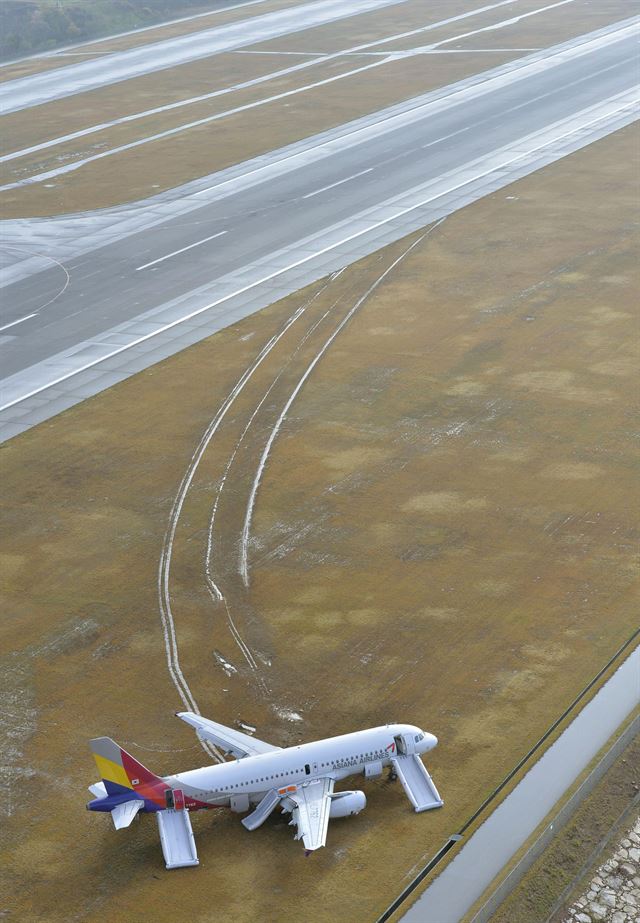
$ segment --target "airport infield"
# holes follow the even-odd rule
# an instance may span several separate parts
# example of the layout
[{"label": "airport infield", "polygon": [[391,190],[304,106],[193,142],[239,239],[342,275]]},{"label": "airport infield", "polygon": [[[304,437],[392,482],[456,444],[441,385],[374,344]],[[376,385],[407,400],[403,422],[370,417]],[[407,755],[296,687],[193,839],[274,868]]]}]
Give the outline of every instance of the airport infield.
[{"label": "airport infield", "polygon": [[[1,444],[4,489],[2,695],[5,705],[2,822],[3,913],[25,920],[210,920],[374,919],[484,799],[632,632],[637,623],[637,346],[637,125],[630,124],[344,266]],[[223,724],[254,727],[258,736],[283,746],[394,720],[411,720],[439,736],[427,765],[446,802],[443,810],[415,816],[399,787],[384,780],[362,783],[369,805],[358,817],[330,824],[327,848],[307,859],[280,816],[250,835],[233,814],[215,811],[193,816],[200,868],[165,872],[154,819],[114,832],[107,818],[85,814],[86,786],[96,778],[86,740],[109,734],[157,773],[193,768],[209,759],[187,728],[172,715],[187,703]],[[34,183],[11,191],[9,216],[63,212],[68,193],[76,208],[137,198],[141,187],[127,152],[112,155],[124,179],[77,187],[85,167],[63,174],[53,199]],[[575,3],[501,27],[497,35],[530,52],[535,37],[556,43],[614,23],[627,5]],[[328,53],[362,40],[362,25],[346,20],[311,36],[289,36],[267,51]],[[420,3],[379,9],[367,27],[369,41],[426,25]],[[152,148],[167,189],[204,173],[162,147]],[[466,32],[542,6],[525,3],[486,12]],[[353,118],[374,110],[358,87],[344,98]],[[116,112],[132,103],[124,84],[111,87]],[[47,61],[21,65],[37,72]]]}]

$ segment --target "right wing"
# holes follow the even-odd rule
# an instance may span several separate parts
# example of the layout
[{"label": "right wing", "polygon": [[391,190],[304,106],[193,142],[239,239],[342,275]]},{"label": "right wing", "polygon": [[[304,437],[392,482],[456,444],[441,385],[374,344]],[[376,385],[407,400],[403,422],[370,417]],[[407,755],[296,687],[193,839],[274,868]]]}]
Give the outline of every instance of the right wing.
[{"label": "right wing", "polygon": [[195,728],[199,738],[208,741],[221,748],[226,753],[230,753],[238,759],[275,751],[281,749],[268,743],[190,712],[175,713],[181,719]]},{"label": "right wing", "polygon": [[305,848],[308,852],[313,851],[324,846],[326,842],[334,780],[330,778],[323,778],[298,787],[294,793],[287,793],[287,800],[293,802],[292,819],[291,823],[296,825],[298,830],[296,839],[302,839]]}]

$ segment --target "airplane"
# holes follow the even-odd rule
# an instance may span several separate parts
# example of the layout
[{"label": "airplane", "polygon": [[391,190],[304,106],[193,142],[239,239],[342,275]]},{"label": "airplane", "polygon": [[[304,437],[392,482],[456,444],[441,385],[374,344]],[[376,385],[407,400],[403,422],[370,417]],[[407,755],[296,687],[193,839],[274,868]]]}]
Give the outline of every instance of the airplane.
[{"label": "airplane", "polygon": [[367,779],[381,776],[385,767],[390,769],[389,779],[399,779],[416,813],[443,806],[443,801],[419,756],[437,746],[437,737],[409,724],[390,724],[283,749],[190,712],[181,712],[176,715],[195,729],[199,738],[223,750],[232,760],[164,777],[155,775],[107,736],[89,742],[102,780],[88,787],[95,798],[86,805],[89,811],[110,812],[116,830],[129,826],[139,812],[156,814],[166,869],[199,865],[189,812],[223,806],[239,814],[253,809],[241,822],[249,832],[259,828],[277,807],[292,816],[289,823],[297,828],[295,839],[302,839],[306,856],[325,845],[329,819],[358,814],[367,804],[363,791],[334,791],[335,782],[360,773]]}]

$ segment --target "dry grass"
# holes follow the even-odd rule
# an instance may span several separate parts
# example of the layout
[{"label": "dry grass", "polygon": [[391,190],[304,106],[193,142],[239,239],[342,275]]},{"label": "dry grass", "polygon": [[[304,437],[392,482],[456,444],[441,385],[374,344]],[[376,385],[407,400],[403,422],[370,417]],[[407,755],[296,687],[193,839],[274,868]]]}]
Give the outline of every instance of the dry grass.
[{"label": "dry grass", "polygon": [[[2,638],[6,697],[12,759],[1,780],[12,814],[4,825],[1,864],[10,880],[3,903],[18,919],[205,920],[215,914],[239,921],[309,919],[371,920],[464,820],[629,634],[636,620],[637,454],[633,445],[638,293],[634,199],[629,193],[629,168],[638,130],[631,127],[455,214],[406,258],[340,334],[294,402],[265,468],[249,548],[251,586],[247,592],[237,576],[238,542],[246,501],[262,449],[288,395],[332,328],[408,243],[398,243],[356,264],[321,292],[318,283],[6,444],[2,449],[6,528]],[[194,817],[201,868],[165,874],[153,820],[116,834],[105,817],[84,814],[85,786],[95,779],[86,739],[109,733],[160,773],[195,766],[204,759],[189,730],[171,716],[181,704],[167,674],[155,595],[158,560],[173,496],[201,434],[237,378],[296,308],[318,295],[255,374],[208,449],[186,500],[176,537],[170,587],[182,665],[203,713],[231,725],[240,719],[258,727],[258,734],[281,745],[391,720],[411,720],[435,732],[442,742],[427,761],[447,803],[441,811],[415,816],[397,785],[365,784],[370,806],[357,819],[331,824],[327,848],[307,861],[279,818],[250,836],[232,815]],[[257,675],[243,662],[222,607],[212,605],[204,587],[203,558],[215,490],[251,414],[280,373],[230,465],[214,537],[213,567],[237,627],[258,661]],[[214,656],[216,650],[239,671],[227,677]],[[299,712],[302,724],[279,718],[276,708]],[[303,343],[303,334],[332,309]]]}]

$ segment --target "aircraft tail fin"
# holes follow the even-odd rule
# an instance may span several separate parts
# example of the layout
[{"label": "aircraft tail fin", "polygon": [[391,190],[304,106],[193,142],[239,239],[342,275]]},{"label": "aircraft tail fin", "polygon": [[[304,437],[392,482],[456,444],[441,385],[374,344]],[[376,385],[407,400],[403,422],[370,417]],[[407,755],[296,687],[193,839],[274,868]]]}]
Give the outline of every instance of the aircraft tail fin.
[{"label": "aircraft tail fin", "polygon": [[162,778],[153,773],[109,737],[101,737],[90,741],[91,748],[99,773],[108,795],[120,795],[133,792],[146,800],[151,801],[160,807],[165,807],[164,793],[169,787]]}]

